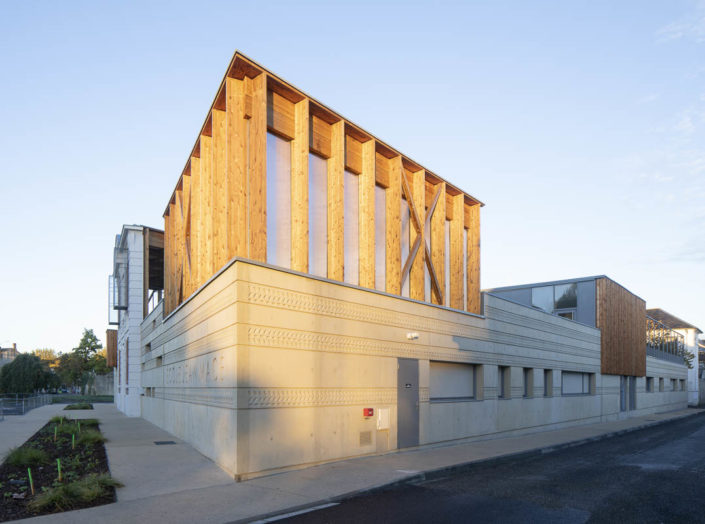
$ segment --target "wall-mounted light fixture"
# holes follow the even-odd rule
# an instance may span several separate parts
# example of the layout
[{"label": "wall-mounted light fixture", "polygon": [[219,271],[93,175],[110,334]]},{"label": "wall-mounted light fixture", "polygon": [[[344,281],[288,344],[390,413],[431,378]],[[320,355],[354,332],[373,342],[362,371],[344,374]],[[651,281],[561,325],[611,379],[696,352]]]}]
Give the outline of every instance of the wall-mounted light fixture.
[{"label": "wall-mounted light fixture", "polygon": [[407,333],[407,339],[410,340],[417,340],[419,337],[419,333],[415,332],[411,332]]}]

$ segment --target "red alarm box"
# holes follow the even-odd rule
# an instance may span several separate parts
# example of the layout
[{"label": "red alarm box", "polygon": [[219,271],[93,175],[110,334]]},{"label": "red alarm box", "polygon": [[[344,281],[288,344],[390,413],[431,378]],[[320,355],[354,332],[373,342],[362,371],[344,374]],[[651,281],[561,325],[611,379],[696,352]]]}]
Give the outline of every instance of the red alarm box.
[{"label": "red alarm box", "polygon": [[374,416],[374,408],[363,408],[363,416],[366,417],[370,417]]}]

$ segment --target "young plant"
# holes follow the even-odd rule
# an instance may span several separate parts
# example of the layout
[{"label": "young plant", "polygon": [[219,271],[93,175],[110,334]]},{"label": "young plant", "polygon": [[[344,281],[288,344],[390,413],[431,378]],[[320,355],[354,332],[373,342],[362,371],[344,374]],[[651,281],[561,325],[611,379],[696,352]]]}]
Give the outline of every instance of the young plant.
[{"label": "young plant", "polygon": [[14,448],[6,455],[5,462],[13,466],[20,467],[25,467],[38,466],[49,463],[49,456],[45,451],[28,446],[24,447]]},{"label": "young plant", "polygon": [[90,474],[83,478],[72,482],[54,487],[36,496],[29,504],[29,508],[34,511],[64,511],[83,506],[110,493],[111,488],[119,487],[123,485],[107,474]]}]

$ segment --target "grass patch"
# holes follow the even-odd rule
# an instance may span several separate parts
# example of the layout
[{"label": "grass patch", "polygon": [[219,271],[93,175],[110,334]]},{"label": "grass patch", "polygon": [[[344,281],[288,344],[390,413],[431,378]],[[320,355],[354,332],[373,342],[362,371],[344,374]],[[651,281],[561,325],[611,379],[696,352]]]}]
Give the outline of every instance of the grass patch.
[{"label": "grass patch", "polygon": [[30,510],[36,512],[59,512],[84,507],[110,494],[113,488],[122,486],[122,484],[114,479],[108,474],[89,474],[81,479],[54,487],[36,496],[27,504]]},{"label": "grass patch", "polygon": [[49,455],[43,450],[32,447],[22,447],[10,449],[5,458],[5,463],[17,467],[34,467],[47,464],[50,462]]},{"label": "grass patch", "polygon": [[84,402],[91,403],[112,403],[114,400],[113,395],[84,395],[62,394],[57,394],[52,396],[51,404],[60,404],[64,403],[71,404]]},{"label": "grass patch", "polygon": [[93,409],[93,405],[87,402],[82,402],[80,403],[70,404],[65,407],[64,410],[91,410]]},{"label": "grass patch", "polygon": [[98,431],[93,429],[88,429],[81,432],[77,442],[80,445],[92,445],[100,443],[104,443],[107,439]]}]

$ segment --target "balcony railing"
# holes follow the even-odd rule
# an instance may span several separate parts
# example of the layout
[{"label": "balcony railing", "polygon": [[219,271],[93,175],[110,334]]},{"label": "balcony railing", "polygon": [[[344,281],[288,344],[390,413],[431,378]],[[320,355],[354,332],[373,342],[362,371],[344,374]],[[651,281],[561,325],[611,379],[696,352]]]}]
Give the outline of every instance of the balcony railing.
[{"label": "balcony railing", "polygon": [[647,316],[646,319],[646,345],[647,355],[669,361],[684,364],[685,362],[685,341],[684,336],[672,330],[657,320]]}]

